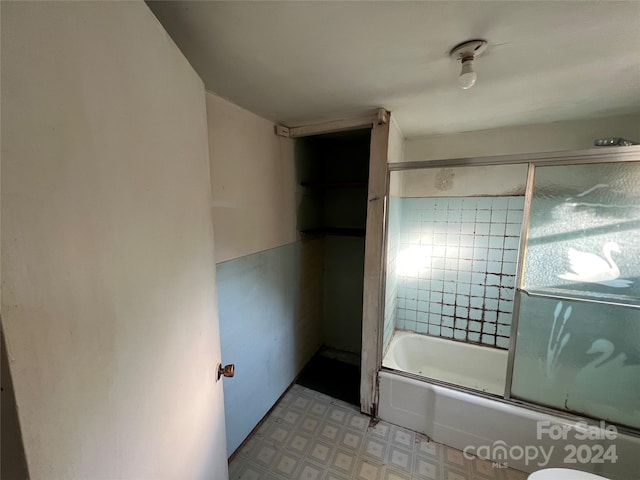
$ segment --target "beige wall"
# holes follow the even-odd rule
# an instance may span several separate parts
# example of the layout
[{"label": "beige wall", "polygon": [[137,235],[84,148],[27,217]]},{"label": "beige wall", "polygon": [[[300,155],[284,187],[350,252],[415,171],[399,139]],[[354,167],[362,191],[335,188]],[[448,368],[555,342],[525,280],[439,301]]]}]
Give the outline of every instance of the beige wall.
[{"label": "beige wall", "polygon": [[448,197],[494,195],[524,195],[526,184],[528,168],[528,164],[510,164],[512,165],[481,166],[446,168],[431,168],[403,170],[391,172],[392,195],[406,197]]},{"label": "beige wall", "polygon": [[215,382],[214,369],[220,359],[215,284],[204,86],[143,2],[2,2],[2,317],[29,472],[32,479],[227,478],[221,382]]},{"label": "beige wall", "polygon": [[632,115],[585,120],[558,122],[461,133],[455,134],[405,139],[405,153],[404,162],[502,155],[579,150],[593,148],[593,143],[596,138],[621,137],[640,142],[640,115]]},{"label": "beige wall", "polygon": [[216,95],[208,92],[206,97],[213,198],[213,215],[216,234],[216,262],[223,262],[297,241],[296,216],[296,182],[292,140],[275,135],[272,123],[227,101]]}]

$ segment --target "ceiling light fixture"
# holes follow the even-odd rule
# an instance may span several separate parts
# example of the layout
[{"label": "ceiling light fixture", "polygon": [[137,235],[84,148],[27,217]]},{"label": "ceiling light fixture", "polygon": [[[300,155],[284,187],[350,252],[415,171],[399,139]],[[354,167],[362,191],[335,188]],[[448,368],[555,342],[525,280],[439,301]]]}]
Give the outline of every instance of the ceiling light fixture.
[{"label": "ceiling light fixture", "polygon": [[458,45],[451,50],[450,55],[453,59],[461,62],[462,68],[458,81],[461,88],[466,90],[470,88],[476,83],[477,75],[473,68],[473,60],[483,52],[487,46],[487,42],[484,40],[471,40]]}]

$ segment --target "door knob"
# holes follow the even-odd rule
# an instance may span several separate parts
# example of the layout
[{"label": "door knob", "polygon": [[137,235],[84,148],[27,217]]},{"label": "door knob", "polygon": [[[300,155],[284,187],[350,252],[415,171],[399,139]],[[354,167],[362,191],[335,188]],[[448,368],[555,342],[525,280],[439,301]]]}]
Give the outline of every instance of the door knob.
[{"label": "door knob", "polygon": [[217,375],[217,379],[219,380],[222,376],[229,377],[233,377],[235,373],[235,364],[231,364],[225,365],[223,368],[222,364],[218,364]]}]

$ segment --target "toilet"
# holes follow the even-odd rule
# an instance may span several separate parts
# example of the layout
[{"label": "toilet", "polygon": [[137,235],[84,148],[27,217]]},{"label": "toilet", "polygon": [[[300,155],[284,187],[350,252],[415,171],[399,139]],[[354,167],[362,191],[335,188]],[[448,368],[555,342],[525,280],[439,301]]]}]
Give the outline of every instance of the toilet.
[{"label": "toilet", "polygon": [[572,469],[558,468],[551,468],[537,471],[528,476],[528,480],[609,480],[604,477],[597,475]]}]

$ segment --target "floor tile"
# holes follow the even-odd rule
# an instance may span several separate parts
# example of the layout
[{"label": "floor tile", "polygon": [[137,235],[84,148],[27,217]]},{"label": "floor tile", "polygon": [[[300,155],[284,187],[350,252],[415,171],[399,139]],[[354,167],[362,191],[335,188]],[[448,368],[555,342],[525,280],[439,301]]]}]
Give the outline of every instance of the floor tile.
[{"label": "floor tile", "polygon": [[419,433],[380,421],[374,424],[369,417],[360,413],[357,407],[295,384],[285,395],[253,435],[242,447],[229,466],[229,478],[233,480],[295,479],[308,480],[526,480],[527,474],[515,470],[494,468],[488,461],[466,459],[461,451],[436,443]]}]

